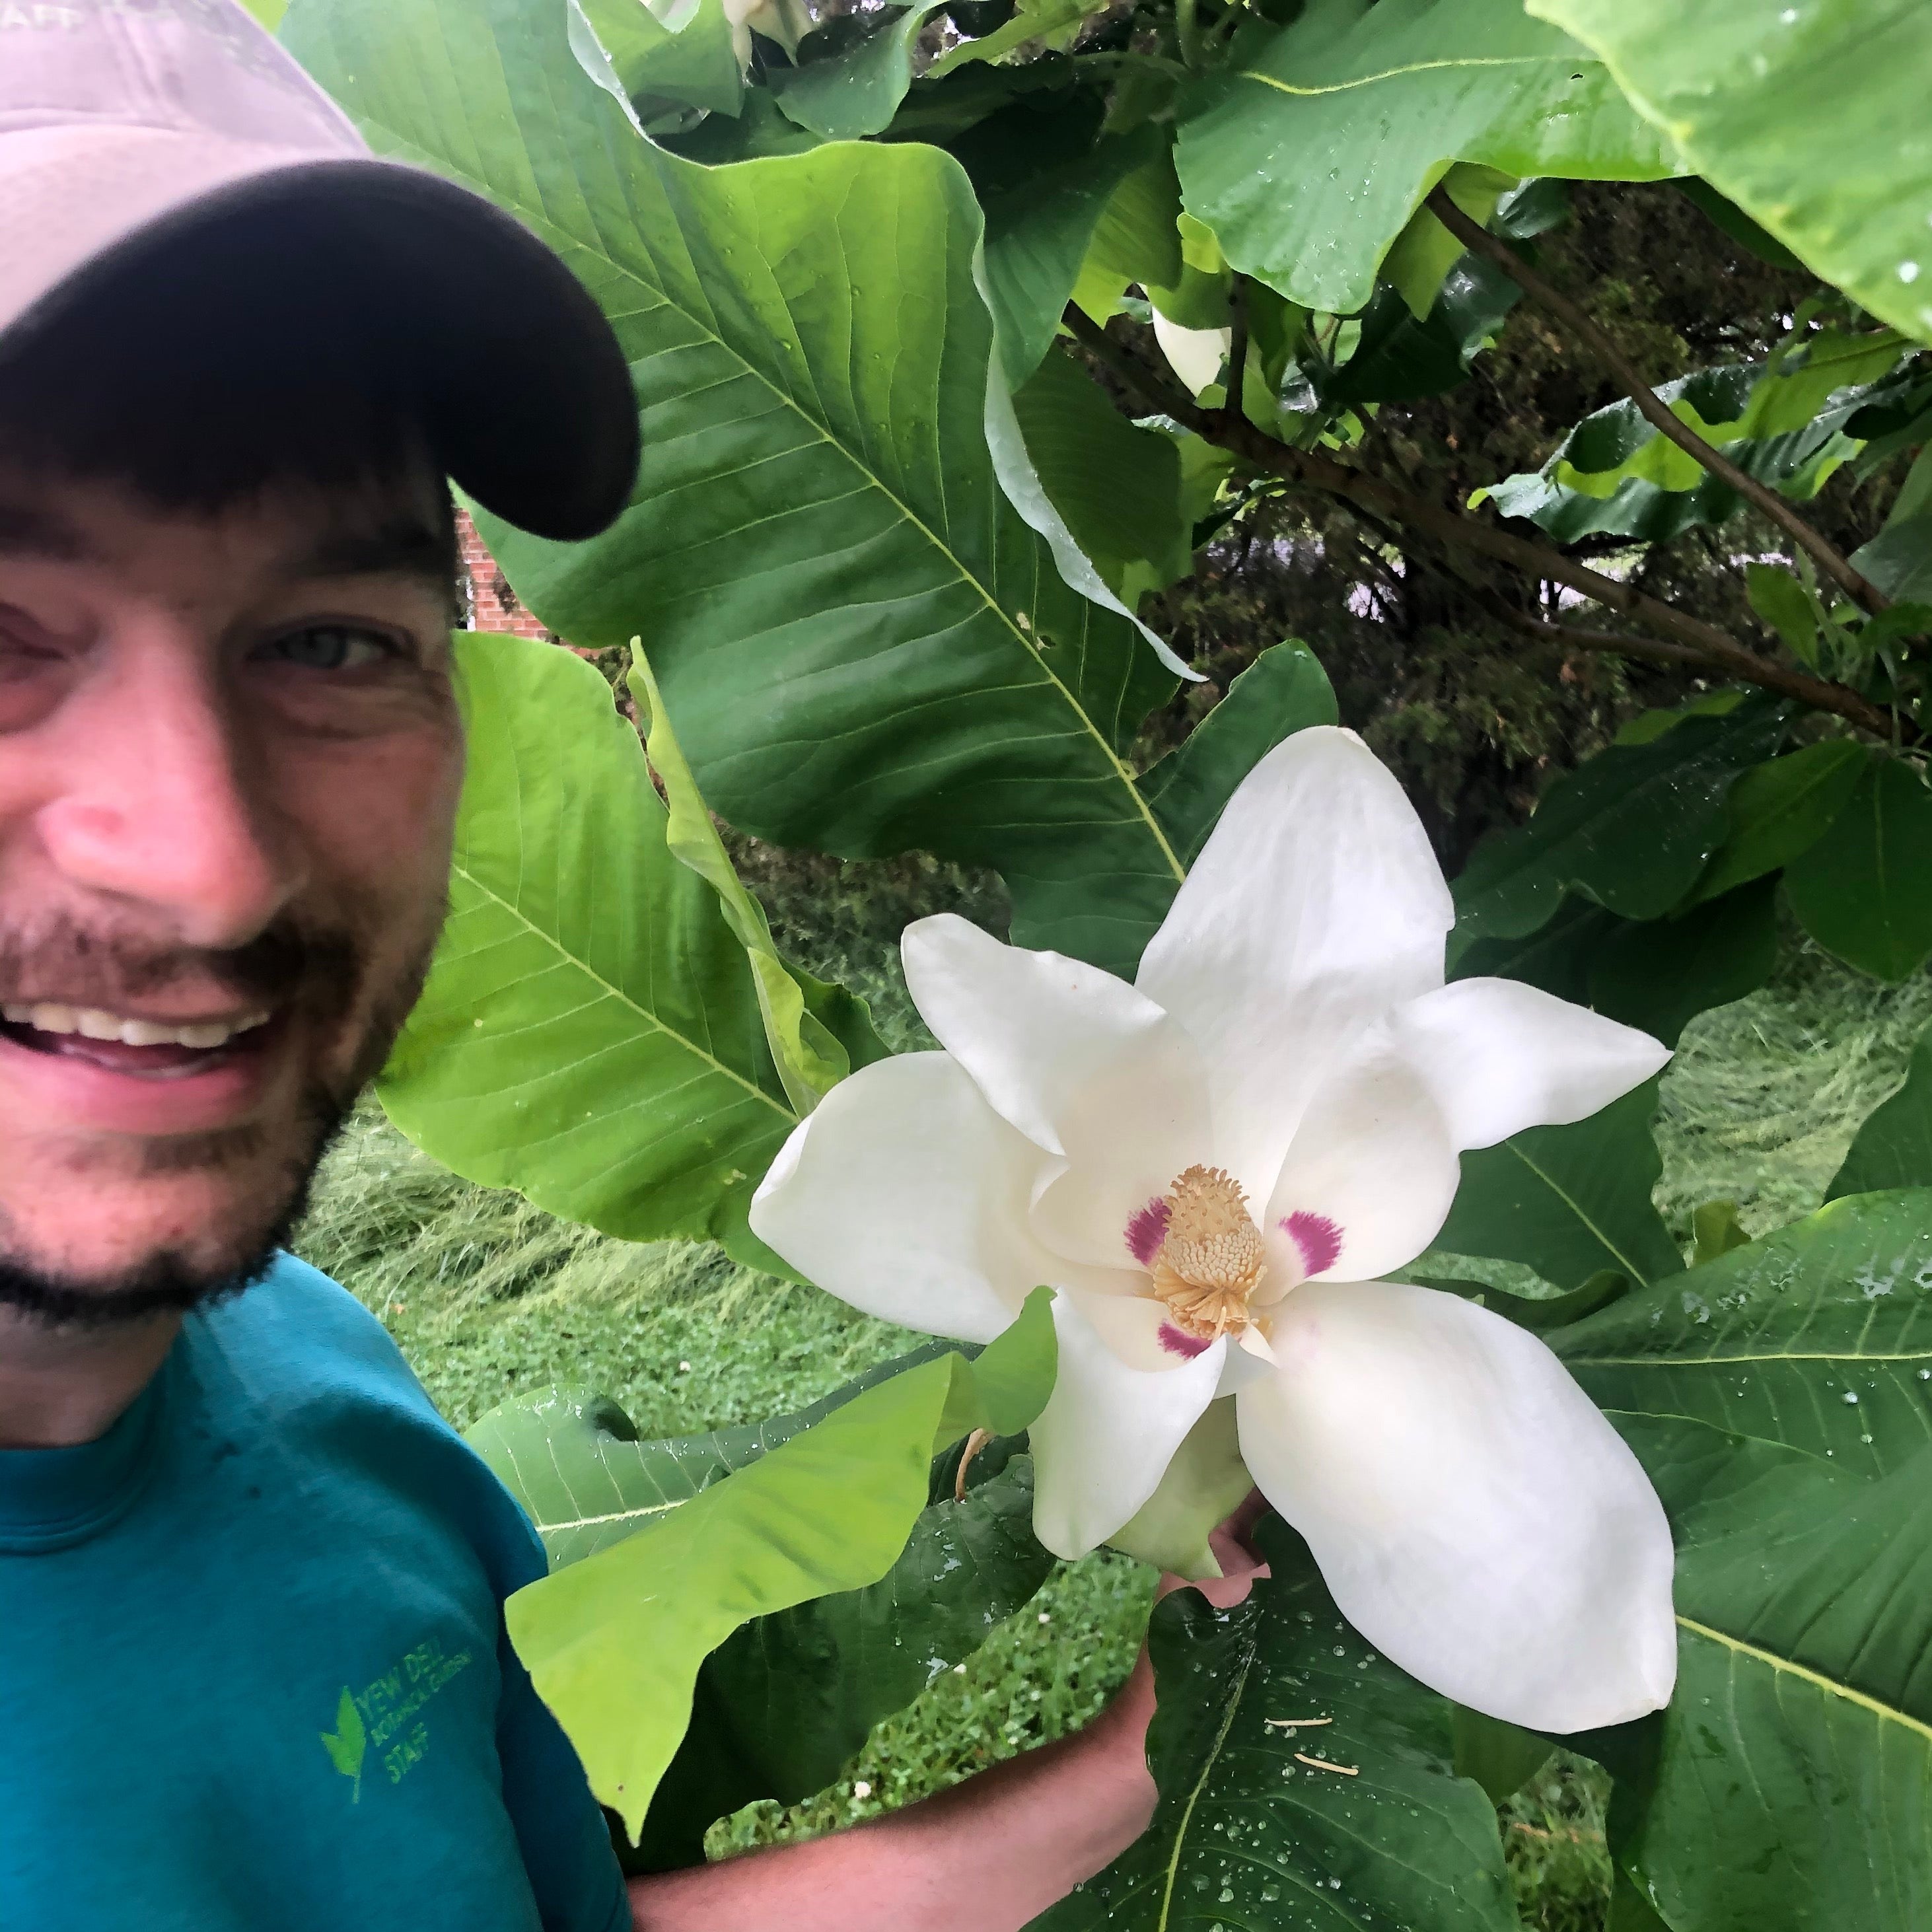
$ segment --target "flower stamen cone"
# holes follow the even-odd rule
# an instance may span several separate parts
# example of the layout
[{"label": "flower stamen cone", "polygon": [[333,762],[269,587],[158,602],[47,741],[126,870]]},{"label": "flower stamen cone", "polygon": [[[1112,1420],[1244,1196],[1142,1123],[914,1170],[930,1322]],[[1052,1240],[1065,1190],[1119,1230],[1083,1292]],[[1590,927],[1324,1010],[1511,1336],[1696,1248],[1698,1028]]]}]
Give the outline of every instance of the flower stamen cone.
[{"label": "flower stamen cone", "polygon": [[1263,1243],[1240,1187],[1225,1170],[1195,1165],[1178,1176],[1166,1196],[1164,1236],[1150,1266],[1155,1292],[1167,1306],[1174,1326],[1188,1336],[1208,1341],[1249,1326],[1249,1301],[1266,1265]]}]

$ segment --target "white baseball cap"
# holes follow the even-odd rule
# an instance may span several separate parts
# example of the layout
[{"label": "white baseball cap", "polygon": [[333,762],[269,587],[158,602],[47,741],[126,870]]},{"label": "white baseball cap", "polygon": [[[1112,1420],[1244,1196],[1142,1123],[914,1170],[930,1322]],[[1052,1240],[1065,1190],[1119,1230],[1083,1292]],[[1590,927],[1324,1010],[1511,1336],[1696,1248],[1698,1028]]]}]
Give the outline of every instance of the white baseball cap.
[{"label": "white baseball cap", "polygon": [[469,494],[507,520],[544,537],[580,539],[608,526],[628,500],[640,453],[637,409],[622,352],[596,302],[544,242],[484,199],[422,170],[373,158],[349,120],[236,0],[0,0],[0,358],[106,303],[136,332],[157,290],[199,305],[300,380],[305,343],[350,345],[411,398],[440,463]]}]

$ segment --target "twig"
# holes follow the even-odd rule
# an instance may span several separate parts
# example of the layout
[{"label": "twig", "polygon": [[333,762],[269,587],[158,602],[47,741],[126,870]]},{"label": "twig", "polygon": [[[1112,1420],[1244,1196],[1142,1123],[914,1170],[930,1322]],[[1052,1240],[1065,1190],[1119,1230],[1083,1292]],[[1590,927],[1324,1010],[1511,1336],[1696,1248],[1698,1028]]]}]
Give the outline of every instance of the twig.
[{"label": "twig", "polygon": [[965,1498],[967,1474],[972,1461],[981,1449],[992,1439],[990,1432],[982,1429],[975,1429],[968,1436],[956,1473],[955,1501],[963,1502]]},{"label": "twig", "polygon": [[1428,209],[1465,247],[1501,268],[1538,304],[1557,317],[1594,352],[1620,384],[1645,418],[1700,465],[1744,498],[1808,553],[1827,574],[1868,611],[1876,612],[1887,608],[1889,600],[1780,495],[1733,464],[1689,427],[1664,404],[1609,335],[1582,307],[1527,266],[1506,242],[1486,230],[1460,208],[1439,184],[1426,199]]},{"label": "twig", "polygon": [[1352,1778],[1359,1774],[1359,1767],[1347,1766],[1295,1752],[1292,1754],[1297,1761],[1311,1768],[1318,1768]]},{"label": "twig", "polygon": [[1074,338],[1108,366],[1144,404],[1233,453],[1247,470],[1317,488],[1369,513],[1424,532],[1448,545],[1486,556],[1540,579],[1560,584],[1610,609],[1639,620],[1686,648],[1686,656],[1672,658],[1790,696],[1888,741],[1894,735],[1892,715],[1847,686],[1784,668],[1743,645],[1718,628],[1568,557],[1552,547],[1521,538],[1371,477],[1318,452],[1296,450],[1242,418],[1202,410],[1186,392],[1149,368],[1072,304],[1063,319]]},{"label": "twig", "polygon": [[1264,1720],[1264,1728],[1282,1728],[1291,1730],[1327,1726],[1333,1723],[1333,1719],[1326,1716],[1294,1719],[1270,1718]]}]

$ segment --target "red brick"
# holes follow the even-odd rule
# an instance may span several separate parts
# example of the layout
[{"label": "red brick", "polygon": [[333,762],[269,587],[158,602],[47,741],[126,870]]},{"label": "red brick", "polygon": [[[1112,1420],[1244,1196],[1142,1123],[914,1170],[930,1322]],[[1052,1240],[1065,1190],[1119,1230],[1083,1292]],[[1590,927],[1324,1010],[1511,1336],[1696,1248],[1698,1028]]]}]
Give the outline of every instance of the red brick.
[{"label": "red brick", "polygon": [[522,605],[464,509],[458,506],[456,514],[460,553],[465,582],[462,587],[472,628],[482,632],[506,632],[532,639],[558,641],[557,635]]}]

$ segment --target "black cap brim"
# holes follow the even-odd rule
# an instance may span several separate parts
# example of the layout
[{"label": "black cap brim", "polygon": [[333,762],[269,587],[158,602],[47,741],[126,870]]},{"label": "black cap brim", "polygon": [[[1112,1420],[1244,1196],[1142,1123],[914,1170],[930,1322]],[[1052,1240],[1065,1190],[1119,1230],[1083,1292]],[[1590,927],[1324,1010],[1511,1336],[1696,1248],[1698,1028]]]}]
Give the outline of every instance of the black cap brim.
[{"label": "black cap brim", "polygon": [[200,306],[224,337],[284,366],[288,382],[300,382],[305,364],[340,365],[346,351],[416,408],[438,462],[470,496],[510,524],[544,538],[578,541],[605,530],[629,502],[640,454],[638,410],[623,353],[600,308],[556,254],[532,232],[478,195],[422,170],[373,160],[343,159],[279,166],[204,194],[125,237],[49,292],[14,328],[58,328],[76,304],[115,302],[140,327],[162,307]]}]

